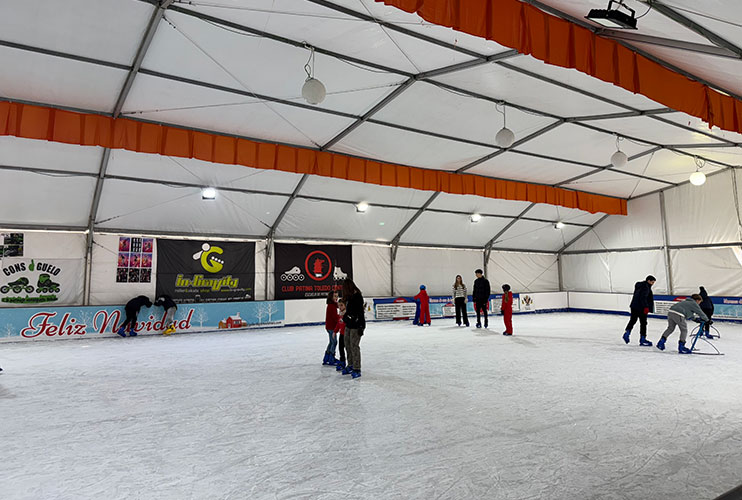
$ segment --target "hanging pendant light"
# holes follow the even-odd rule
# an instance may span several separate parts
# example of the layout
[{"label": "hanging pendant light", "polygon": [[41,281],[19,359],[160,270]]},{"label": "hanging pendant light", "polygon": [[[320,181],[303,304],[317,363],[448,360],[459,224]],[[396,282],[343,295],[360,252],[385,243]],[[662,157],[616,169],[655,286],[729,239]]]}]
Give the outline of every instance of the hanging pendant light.
[{"label": "hanging pendant light", "polygon": [[621,168],[627,165],[628,159],[627,155],[621,151],[619,143],[623,138],[616,136],[616,150],[611,157],[610,161],[611,165],[615,168]]},{"label": "hanging pendant light", "polygon": [[506,121],[506,109],[503,103],[503,109],[504,110],[500,111],[496,104],[496,110],[503,115],[503,126],[497,133],[495,139],[496,145],[502,148],[507,148],[511,147],[515,140],[515,135],[513,131],[507,128]]},{"label": "hanging pendant light", "polygon": [[326,94],[326,89],[323,83],[314,77],[314,69],[315,55],[314,48],[308,45],[306,46],[310,51],[310,55],[308,60],[304,67],[307,77],[302,87],[302,97],[310,104],[319,104],[324,101]]},{"label": "hanging pendant light", "polygon": [[689,179],[690,183],[696,186],[702,186],[706,181],[706,175],[699,170],[705,166],[705,161],[701,159],[696,157],[694,160],[696,164],[696,171],[690,175]]}]

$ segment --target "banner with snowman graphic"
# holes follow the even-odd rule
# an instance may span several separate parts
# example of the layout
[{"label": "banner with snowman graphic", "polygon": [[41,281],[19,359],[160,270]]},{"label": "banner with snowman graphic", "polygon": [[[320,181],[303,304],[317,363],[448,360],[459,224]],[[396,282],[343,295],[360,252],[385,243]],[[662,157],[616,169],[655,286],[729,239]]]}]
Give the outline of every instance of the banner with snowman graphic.
[{"label": "banner with snowman graphic", "polygon": [[170,295],[176,303],[197,303],[254,300],[255,266],[255,242],[217,242],[198,240],[181,240],[157,239],[157,250],[156,295]]},{"label": "banner with snowman graphic", "polygon": [[274,247],[275,257],[275,300],[290,299],[318,298],[327,296],[328,292],[334,290],[341,291],[343,281],[347,278],[352,278],[352,247],[348,245],[322,245],[288,244],[275,243]]}]

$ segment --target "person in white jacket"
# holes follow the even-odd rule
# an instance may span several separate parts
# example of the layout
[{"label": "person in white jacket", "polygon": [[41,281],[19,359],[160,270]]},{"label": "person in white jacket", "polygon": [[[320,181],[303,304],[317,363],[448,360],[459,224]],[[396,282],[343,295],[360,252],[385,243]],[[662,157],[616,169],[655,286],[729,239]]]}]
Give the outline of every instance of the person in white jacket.
[{"label": "person in white jacket", "polygon": [[464,283],[461,275],[457,275],[452,288],[452,295],[455,307],[456,323],[459,327],[462,322],[462,318],[465,326],[470,327],[467,314],[467,289]]}]

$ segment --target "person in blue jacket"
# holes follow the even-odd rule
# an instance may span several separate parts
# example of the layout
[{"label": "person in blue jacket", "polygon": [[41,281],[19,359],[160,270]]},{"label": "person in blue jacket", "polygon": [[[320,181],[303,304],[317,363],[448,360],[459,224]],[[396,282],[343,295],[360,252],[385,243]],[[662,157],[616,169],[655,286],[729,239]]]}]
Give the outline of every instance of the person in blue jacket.
[{"label": "person in blue jacket", "polygon": [[638,319],[640,323],[640,339],[639,344],[642,346],[653,346],[652,342],[646,339],[647,329],[647,318],[649,313],[654,311],[654,302],[651,287],[655,284],[656,280],[655,276],[649,275],[644,281],[638,282],[635,285],[633,296],[630,304],[631,316],[622,339],[628,344],[630,341],[630,334]]}]

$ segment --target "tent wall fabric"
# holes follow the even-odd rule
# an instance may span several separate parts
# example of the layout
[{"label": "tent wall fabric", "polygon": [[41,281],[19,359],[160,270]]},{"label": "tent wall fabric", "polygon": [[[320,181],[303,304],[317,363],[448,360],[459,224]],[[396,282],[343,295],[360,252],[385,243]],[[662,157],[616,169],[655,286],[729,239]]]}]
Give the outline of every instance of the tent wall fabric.
[{"label": "tent wall fabric", "polygon": [[639,93],[674,109],[702,119],[711,125],[730,131],[742,132],[742,101],[716,91],[627,48],[616,41],[601,37],[583,27],[551,15],[528,3],[517,0],[375,0],[410,12],[414,12],[427,21],[491,40],[553,65],[575,69],[635,93]]},{"label": "tent wall fabric", "polygon": [[398,251],[394,263],[394,295],[415,295],[419,290],[420,285],[425,284],[429,295],[449,295],[456,276],[460,274],[470,290],[473,284],[474,272],[477,268],[483,269],[483,252],[468,250],[448,250],[400,247]]},{"label": "tent wall fabric", "polygon": [[226,164],[238,164],[255,168],[324,176],[382,185],[459,194],[472,194],[485,197],[546,203],[584,210],[591,213],[600,212],[615,214],[626,214],[626,201],[618,198],[568,190],[556,187],[489,178],[480,176],[383,163],[331,153],[276,144],[262,143],[245,139],[126,119],[80,113],[52,108],[4,101],[0,103],[0,134],[88,146],[94,146],[186,158],[192,158]]},{"label": "tent wall fabric", "polygon": [[487,266],[488,275],[494,290],[499,293],[501,285],[506,283],[510,285],[512,289],[521,292],[548,291],[559,291],[559,276],[557,255],[553,254],[525,253],[511,252],[499,252],[493,251],[490,255],[490,259]]}]

